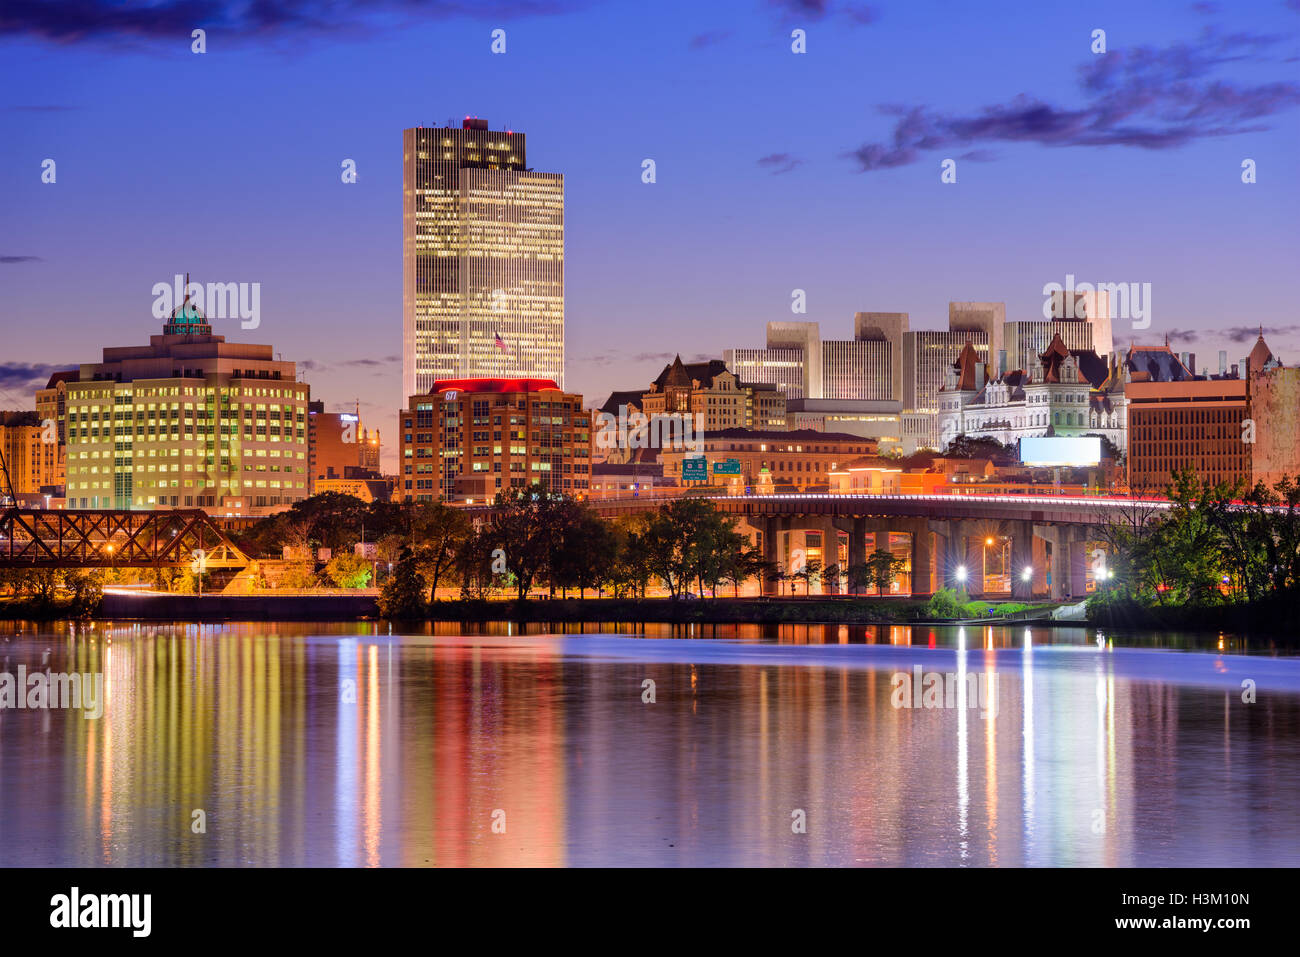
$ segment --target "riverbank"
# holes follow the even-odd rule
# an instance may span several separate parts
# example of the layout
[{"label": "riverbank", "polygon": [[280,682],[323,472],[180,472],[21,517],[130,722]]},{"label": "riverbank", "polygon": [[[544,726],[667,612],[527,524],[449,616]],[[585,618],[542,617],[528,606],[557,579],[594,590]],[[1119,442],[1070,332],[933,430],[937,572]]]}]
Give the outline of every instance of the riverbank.
[{"label": "riverbank", "polygon": [[1286,637],[1295,642],[1297,609],[1300,605],[1300,594],[1290,593],[1254,603],[1244,602],[1215,605],[1150,605],[1132,600],[1089,601],[1087,614],[1088,624],[1106,628],[1130,630],[1192,631],[1269,634]]},{"label": "riverbank", "polygon": [[[438,600],[415,620],[472,622],[508,620],[519,622],[643,621],[672,623],[761,624],[801,623],[854,624],[959,624],[964,622],[932,617],[926,600],[905,598],[833,597],[785,597],[774,598],[646,599],[585,598],[513,600]],[[269,595],[247,596],[140,593],[142,594],[106,594],[96,616],[120,620],[193,621],[211,622],[253,620],[281,621],[342,620],[365,620],[381,618],[373,595]],[[24,617],[50,620],[65,616],[11,612],[0,602],[0,617]],[[1044,605],[1017,619],[1045,621],[1054,605]],[[974,624],[1002,623],[1004,619],[993,617],[968,622]]]}]

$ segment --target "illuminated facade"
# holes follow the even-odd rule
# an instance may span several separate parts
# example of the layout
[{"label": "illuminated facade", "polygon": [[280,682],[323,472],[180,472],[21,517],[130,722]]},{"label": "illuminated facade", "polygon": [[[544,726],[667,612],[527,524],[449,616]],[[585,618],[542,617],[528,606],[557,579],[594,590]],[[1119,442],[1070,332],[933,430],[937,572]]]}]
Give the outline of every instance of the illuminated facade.
[{"label": "illuminated facade", "polygon": [[1103,357],[1108,354],[1100,350],[1094,350],[1093,327],[1090,322],[1078,320],[1053,320],[1049,321],[1018,321],[1005,323],[1003,329],[1003,341],[1006,346],[1006,366],[1002,371],[1029,370],[1035,365],[1039,356],[1046,351],[1054,338],[1059,337],[1068,350],[1093,350]]},{"label": "illuminated facade", "polygon": [[1163,491],[1174,471],[1190,466],[1201,478],[1214,482],[1274,483],[1287,474],[1300,475],[1300,454],[1296,426],[1300,397],[1300,377],[1296,370],[1284,368],[1264,342],[1262,331],[1250,354],[1240,365],[1247,375],[1196,376],[1167,346],[1133,347],[1125,363],[1130,372],[1130,424],[1129,483],[1136,490]]},{"label": "illuminated facade", "polygon": [[903,334],[903,410],[920,418],[925,427],[918,426],[917,444],[922,447],[939,448],[938,405],[939,393],[944,386],[947,372],[957,360],[965,343],[971,341],[979,363],[990,364],[990,350],[988,334],[981,330],[971,331],[915,330]]},{"label": "illuminated facade", "polygon": [[928,434],[929,422],[927,416],[902,412],[900,403],[895,401],[803,399],[787,403],[787,422],[790,429],[834,433],[845,433],[872,440],[881,450],[909,454],[924,446],[924,437]]},{"label": "illuminated facade", "polygon": [[55,372],[49,379],[45,388],[38,390],[35,395],[36,411],[43,427],[53,425],[57,439],[57,450],[54,480],[51,484],[64,487],[66,480],[66,412],[67,382],[77,380],[78,370]]},{"label": "illuminated facade", "polygon": [[[1004,371],[1004,367],[1000,365],[1002,352],[1008,349],[1003,337],[1006,315],[1005,302],[963,302],[949,301],[949,331],[968,333],[977,347],[981,341],[987,344],[988,363],[994,371]],[[1044,350],[1050,338],[1043,343]],[[1006,365],[1005,369],[1015,368]]]},{"label": "illuminated facade", "polygon": [[1022,437],[1099,435],[1108,439],[1121,451],[1125,450],[1127,433],[1126,377],[1120,368],[1090,350],[1069,350],[1057,335],[1031,370],[1017,370],[993,377],[970,341],[964,346],[956,363],[949,370],[945,386],[938,396],[940,442],[945,446],[957,437],[991,438],[1005,445],[1015,445]]},{"label": "illuminated facade", "polygon": [[903,338],[909,328],[909,313],[859,312],[854,315],[854,342],[874,344],[872,354],[876,357],[868,367],[863,370],[863,376],[880,376],[882,356],[884,366],[888,371],[884,383],[872,378],[863,379],[854,394],[831,395],[828,391],[820,398],[875,399],[901,402],[903,397]]},{"label": "illuminated facade", "polygon": [[590,486],[592,441],[590,413],[583,408],[583,396],[563,392],[553,381],[541,379],[464,379],[436,381],[428,393],[410,396],[407,408],[399,412],[400,463],[396,499],[420,501],[489,501],[498,493],[539,483],[584,499]]},{"label": "illuminated facade", "polygon": [[1049,298],[1046,310],[1052,320],[1082,321],[1091,327],[1089,331],[1090,343],[1086,348],[1092,348],[1100,355],[1105,356],[1114,351],[1112,332],[1112,292],[1116,295],[1122,308],[1127,310],[1128,291],[1124,284],[1118,284],[1113,288],[1100,287],[1090,291],[1071,289],[1054,291]]},{"label": "illuminated facade", "polygon": [[77,380],[66,382],[67,430],[67,508],[102,509],[203,508],[215,514],[264,514],[282,509],[307,496],[307,425],[308,385],[297,381],[295,362],[274,359],[272,346],[226,342],[188,301],[174,310],[161,336],[152,336],[148,346],[104,349],[102,362],[81,365]]},{"label": "illuminated facade", "polygon": [[891,392],[895,362],[894,343],[882,337],[877,339],[844,341],[825,341],[821,344],[822,364],[822,398],[828,400],[872,400],[887,401],[898,397]]},{"label": "illuminated facade", "polygon": [[[842,433],[826,433],[803,429],[792,431],[763,431],[744,429],[729,429],[704,436],[702,451],[666,450],[661,455],[664,481],[682,483],[682,459],[702,455],[709,463],[710,480],[714,485],[732,486],[738,494],[747,487],[756,492],[771,491],[778,486],[803,490],[818,486],[829,486],[831,472],[851,460],[877,453],[877,443],[861,436]],[[715,463],[737,460],[741,471],[739,475],[715,474]]]},{"label": "illuminated facade", "polygon": [[732,349],[723,351],[723,361],[728,369],[745,382],[770,385],[782,393],[789,399],[798,399],[804,396],[804,351],[792,348]]},{"label": "illuminated facade", "polygon": [[907,328],[907,313],[864,313],[855,314],[853,340],[821,340],[818,322],[780,322],[767,323],[767,344],[765,349],[743,348],[724,350],[723,364],[745,382],[772,385],[792,400],[900,401],[902,392],[902,337]]},{"label": "illuminated facade", "polygon": [[564,383],[564,183],[562,174],[536,172],[527,168],[524,133],[490,131],[486,120],[466,119],[461,128],[411,128],[403,132],[403,387],[406,395],[427,393],[435,380],[468,377],[541,377]]},{"label": "illuminated facade", "polygon": [[1243,421],[1249,417],[1245,379],[1191,379],[1177,382],[1146,381],[1129,383],[1129,484],[1134,491],[1162,492],[1176,470],[1190,466],[1200,477],[1215,482],[1251,479],[1251,446],[1243,441]]},{"label": "illuminated facade", "polygon": [[[59,465],[59,447],[57,443],[44,441],[45,432],[36,412],[0,412],[0,446],[14,496],[36,496],[44,488],[48,489],[61,484]],[[8,494],[8,489],[0,483],[0,498]]]},{"label": "illuminated facade", "polygon": [[781,429],[786,426],[786,396],[772,384],[752,384],[744,382],[720,360],[686,364],[678,357],[666,366],[637,404],[647,416],[690,414],[696,427],[708,432],[734,428],[749,428],[766,430]]},{"label": "illuminated facade", "polygon": [[311,402],[308,413],[308,431],[309,493],[314,494],[327,489],[320,483],[335,480],[359,480],[377,477],[379,469],[380,439],[378,430],[371,431],[362,427],[359,411],[350,413],[325,413],[323,402]]}]

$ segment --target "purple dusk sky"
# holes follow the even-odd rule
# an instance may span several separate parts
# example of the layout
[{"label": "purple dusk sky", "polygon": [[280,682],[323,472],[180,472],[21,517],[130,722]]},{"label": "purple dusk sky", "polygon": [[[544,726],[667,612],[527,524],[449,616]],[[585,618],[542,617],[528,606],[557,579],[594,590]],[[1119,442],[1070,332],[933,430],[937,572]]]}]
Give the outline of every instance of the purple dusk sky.
[{"label": "purple dusk sky", "polygon": [[[7,2],[0,27],[0,408],[28,407],[50,370],[97,359],[101,347],[142,343],[158,329],[150,288],[188,270],[196,281],[261,282],[261,328],[245,332],[232,320],[215,330],[234,340],[266,342],[304,366],[315,397],[340,410],[360,398],[364,420],[383,429],[391,454],[401,390],[400,130],[473,114],[527,133],[530,165],[567,176],[567,385],[596,404],[614,388],[642,388],[676,352],[689,359],[762,342],[767,320],[811,318],[832,338],[850,338],[854,310],[909,311],[913,328],[944,327],[949,299],[1006,301],[1008,318],[1040,318],[1044,283],[1078,281],[1151,283],[1151,327],[1139,332],[1116,320],[1116,343],[1170,341],[1206,365],[1246,354],[1258,325],[1287,364],[1300,360],[1300,318],[1288,296],[1300,246],[1300,0],[1064,4],[735,0],[714,4],[540,0],[230,3],[189,0],[155,3]],[[790,315],[791,290],[807,290],[807,317]],[[807,54],[791,53],[791,29],[807,31]],[[193,28],[207,30],[207,53],[190,52]],[[355,159],[359,182],[342,184],[340,163]],[[941,183],[940,163],[956,159],[957,183]],[[493,55],[490,32],[505,29],[507,53]],[[640,182],[644,158],[656,160],[657,183]],[[1106,54],[1091,52],[1093,30],[1106,30]],[[44,159],[57,161],[57,182],[41,182]],[[1241,182],[1245,159],[1255,160],[1257,183]]]}]

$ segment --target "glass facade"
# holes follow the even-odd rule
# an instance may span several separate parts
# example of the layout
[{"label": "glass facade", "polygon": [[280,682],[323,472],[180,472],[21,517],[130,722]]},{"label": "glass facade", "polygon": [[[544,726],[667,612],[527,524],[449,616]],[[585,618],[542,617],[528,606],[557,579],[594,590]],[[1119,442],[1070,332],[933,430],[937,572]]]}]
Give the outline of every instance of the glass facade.
[{"label": "glass facade", "polygon": [[404,388],[407,395],[427,392],[437,379],[518,376],[548,378],[562,384],[564,368],[564,186],[562,174],[536,172],[526,167],[525,134],[487,130],[485,121],[466,121],[465,128],[420,128],[404,130],[403,251],[404,298],[403,347]]}]

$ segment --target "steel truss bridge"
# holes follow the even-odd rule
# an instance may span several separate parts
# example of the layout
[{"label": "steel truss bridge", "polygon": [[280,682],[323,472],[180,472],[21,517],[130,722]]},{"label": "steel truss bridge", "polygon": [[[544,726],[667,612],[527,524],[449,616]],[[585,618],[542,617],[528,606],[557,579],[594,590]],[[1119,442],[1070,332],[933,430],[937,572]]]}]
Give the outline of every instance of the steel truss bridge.
[{"label": "steel truss bridge", "polygon": [[205,570],[245,568],[250,562],[203,510],[193,509],[161,511],[125,510],[51,510],[8,508],[0,512],[0,569],[115,567],[140,568],[178,567],[192,565],[200,559]]}]

